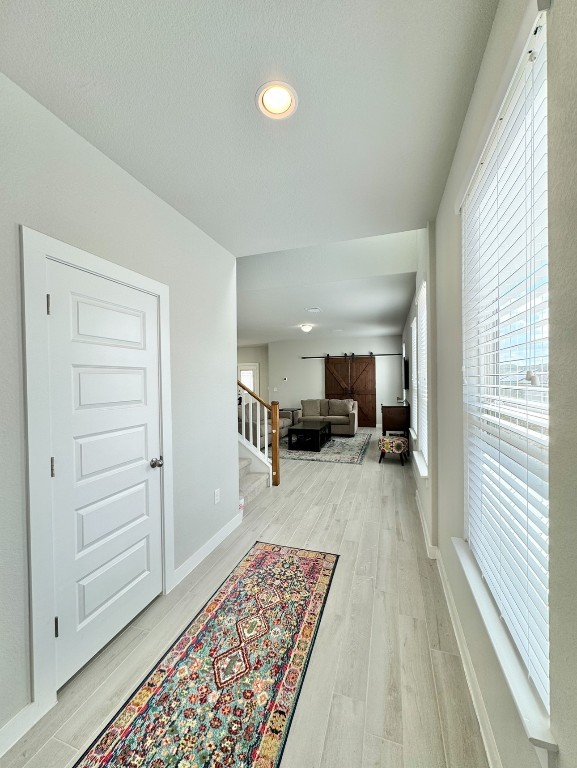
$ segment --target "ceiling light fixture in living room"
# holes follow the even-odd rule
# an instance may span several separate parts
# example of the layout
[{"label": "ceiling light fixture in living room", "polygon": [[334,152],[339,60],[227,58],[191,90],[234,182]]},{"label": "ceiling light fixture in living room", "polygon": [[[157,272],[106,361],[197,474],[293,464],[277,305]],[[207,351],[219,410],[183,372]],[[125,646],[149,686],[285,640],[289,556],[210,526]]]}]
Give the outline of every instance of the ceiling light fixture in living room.
[{"label": "ceiling light fixture in living room", "polygon": [[301,324],[300,327],[303,332],[308,333],[312,330],[313,326],[310,324]]},{"label": "ceiling light fixture in living room", "polygon": [[305,308],[305,312],[306,311],[310,313],[319,313],[322,311],[320,307],[315,306],[311,307]]}]

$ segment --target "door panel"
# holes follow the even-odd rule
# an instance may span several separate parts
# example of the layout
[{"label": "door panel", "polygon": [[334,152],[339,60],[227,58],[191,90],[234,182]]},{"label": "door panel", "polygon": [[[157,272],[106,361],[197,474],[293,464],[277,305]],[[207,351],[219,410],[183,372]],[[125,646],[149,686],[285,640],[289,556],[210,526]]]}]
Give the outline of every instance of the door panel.
[{"label": "door panel", "polygon": [[73,370],[75,378],[76,408],[107,407],[145,404],[145,369],[127,368],[123,369],[115,368],[108,369],[102,368],[82,368],[78,367]]},{"label": "door panel", "polygon": [[351,360],[351,366],[350,370],[351,380],[351,388],[354,399],[358,402],[359,420],[359,426],[366,427],[376,427],[376,393],[375,360],[374,356],[360,357],[355,356]]},{"label": "door panel", "polygon": [[110,303],[72,294],[73,306],[73,339],[88,343],[111,344],[118,346],[128,346],[134,348],[144,348],[144,342],[143,313],[121,306],[116,306]]},{"label": "door panel", "polygon": [[332,399],[349,399],[351,396],[350,389],[349,358],[325,358],[325,398]]},{"label": "door panel", "polygon": [[139,521],[149,515],[146,483],[142,483],[114,494],[107,498],[77,510],[76,523],[78,534],[78,554],[98,542],[107,539],[123,530],[129,525]]},{"label": "door panel", "polygon": [[150,294],[51,260],[47,268],[51,298],[50,335],[50,390],[52,425],[52,451],[56,462],[53,488],[56,606],[60,624],[57,645],[57,683],[60,687],[138,614],[162,590],[161,515],[161,470],[150,468],[150,458],[161,456],[160,433],[157,298]]},{"label": "door panel", "polygon": [[80,627],[97,612],[101,613],[121,594],[125,592],[138,581],[150,573],[150,562],[147,539],[142,539],[130,548],[121,552],[118,556],[103,564],[77,582],[78,611]]}]

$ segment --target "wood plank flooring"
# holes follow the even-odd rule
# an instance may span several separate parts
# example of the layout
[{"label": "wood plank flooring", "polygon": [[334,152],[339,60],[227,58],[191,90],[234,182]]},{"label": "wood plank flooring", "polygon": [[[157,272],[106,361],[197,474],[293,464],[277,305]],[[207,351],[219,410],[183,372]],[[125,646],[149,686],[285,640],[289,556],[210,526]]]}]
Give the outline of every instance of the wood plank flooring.
[{"label": "wood plank flooring", "polygon": [[288,460],[283,462],[281,487],[265,489],[250,505],[240,526],[169,595],[159,597],[59,692],[59,702],[0,762],[1,768],[65,768],[71,766],[153,664],[227,576],[256,539],[337,553],[340,557],[280,768],[489,768],[435,563],[427,558],[415,502],[411,465],[403,467],[392,457],[379,466],[375,433],[362,466]]}]

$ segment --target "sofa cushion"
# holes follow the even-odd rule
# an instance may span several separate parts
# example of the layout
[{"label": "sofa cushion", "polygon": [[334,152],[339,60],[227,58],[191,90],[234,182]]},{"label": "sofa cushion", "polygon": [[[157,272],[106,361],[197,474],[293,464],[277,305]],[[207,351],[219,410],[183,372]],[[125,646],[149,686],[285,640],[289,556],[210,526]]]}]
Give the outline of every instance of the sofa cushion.
[{"label": "sofa cushion", "polygon": [[313,416],[320,417],[320,403],[319,399],[308,399],[306,400],[301,400],[302,410],[303,416]]},{"label": "sofa cushion", "polygon": [[329,401],[326,399],[320,399],[319,403],[320,405],[320,412],[321,416],[329,416]]},{"label": "sofa cushion", "polygon": [[348,425],[350,420],[348,416],[340,416],[332,415],[324,419],[334,425],[339,424],[343,424]]},{"label": "sofa cushion", "polygon": [[347,416],[352,410],[352,400],[332,399],[328,401],[329,409],[329,415],[333,416]]}]

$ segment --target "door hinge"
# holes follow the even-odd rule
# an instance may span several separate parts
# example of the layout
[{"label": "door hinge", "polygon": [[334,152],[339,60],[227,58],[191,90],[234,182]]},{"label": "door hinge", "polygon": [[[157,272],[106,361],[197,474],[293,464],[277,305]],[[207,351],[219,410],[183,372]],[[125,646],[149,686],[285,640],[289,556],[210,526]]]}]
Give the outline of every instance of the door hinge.
[{"label": "door hinge", "polygon": [[51,298],[50,294],[46,294],[46,307],[47,315],[50,315],[51,313]]},{"label": "door hinge", "polygon": [[51,476],[52,478],[55,477],[55,461],[54,457],[51,457],[51,463],[50,461],[51,469]]},{"label": "door hinge", "polygon": [[54,619],[54,628],[55,638],[58,638],[59,636],[59,618],[56,616]]}]

